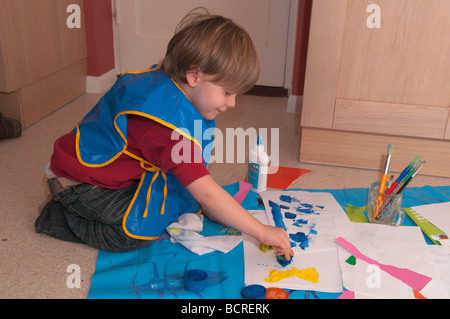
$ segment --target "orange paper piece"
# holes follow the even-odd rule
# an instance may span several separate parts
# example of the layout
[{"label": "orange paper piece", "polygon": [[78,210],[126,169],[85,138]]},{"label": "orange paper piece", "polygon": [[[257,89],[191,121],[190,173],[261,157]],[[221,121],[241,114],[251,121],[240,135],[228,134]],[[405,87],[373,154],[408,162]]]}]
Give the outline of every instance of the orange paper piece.
[{"label": "orange paper piece", "polygon": [[420,292],[414,289],[413,288],[414,297],[417,299],[427,299],[427,298],[423,296]]},{"label": "orange paper piece", "polygon": [[[299,168],[283,167],[269,167],[269,173],[267,176],[267,188],[282,189],[287,189],[300,177],[311,172],[310,170],[303,169]],[[247,183],[247,175],[245,180]],[[275,173],[271,173],[275,171]]]},{"label": "orange paper piece", "polygon": [[269,167],[269,173],[267,177],[267,188],[283,189],[287,189],[300,177],[312,171],[304,169],[299,168],[283,167],[279,167],[275,174],[270,174],[270,172],[277,169],[276,167]]}]

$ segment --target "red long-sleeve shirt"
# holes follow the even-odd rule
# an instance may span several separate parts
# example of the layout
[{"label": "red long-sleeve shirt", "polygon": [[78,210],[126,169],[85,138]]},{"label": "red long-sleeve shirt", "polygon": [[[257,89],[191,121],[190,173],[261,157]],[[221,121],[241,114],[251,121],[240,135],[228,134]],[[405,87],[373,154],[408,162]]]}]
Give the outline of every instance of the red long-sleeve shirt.
[{"label": "red long-sleeve shirt", "polygon": [[[172,172],[185,188],[197,179],[209,174],[204,164],[194,160],[201,154],[201,149],[196,144],[180,136],[178,140],[171,140],[172,130],[151,120],[136,115],[128,115],[127,135],[128,145],[128,151],[140,157],[157,166],[166,172]],[[139,181],[144,171],[139,162],[127,155],[123,154],[112,163],[104,167],[92,168],[83,165],[77,160],[75,145],[75,135],[71,132],[57,139],[54,145],[54,152],[51,159],[51,169],[57,175],[78,182],[91,184],[107,188],[118,189],[125,188]],[[191,163],[177,163],[172,160],[172,149],[179,143],[184,143],[183,147],[177,146],[176,150],[191,151]]]}]

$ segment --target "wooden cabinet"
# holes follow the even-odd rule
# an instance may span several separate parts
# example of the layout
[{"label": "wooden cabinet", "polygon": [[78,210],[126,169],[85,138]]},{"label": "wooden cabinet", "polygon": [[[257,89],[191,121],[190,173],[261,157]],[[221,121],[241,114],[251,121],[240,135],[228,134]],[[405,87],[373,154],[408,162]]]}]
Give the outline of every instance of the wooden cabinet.
[{"label": "wooden cabinet", "polygon": [[[420,173],[441,176],[450,176],[450,22],[450,0],[314,0],[313,5],[301,124],[302,130],[300,161],[376,169],[380,169],[384,164],[384,157],[389,143],[394,145],[395,155],[391,163],[392,170],[401,171],[415,156],[420,156],[428,162]],[[379,19],[380,27],[372,27],[373,19]]]},{"label": "wooden cabinet", "polygon": [[[0,0],[0,111],[6,116],[12,117],[21,121],[24,129],[85,92],[86,84],[86,61],[87,55],[82,0]],[[81,28],[69,28],[67,24],[67,18],[77,11],[66,10],[71,3],[79,5]]]}]

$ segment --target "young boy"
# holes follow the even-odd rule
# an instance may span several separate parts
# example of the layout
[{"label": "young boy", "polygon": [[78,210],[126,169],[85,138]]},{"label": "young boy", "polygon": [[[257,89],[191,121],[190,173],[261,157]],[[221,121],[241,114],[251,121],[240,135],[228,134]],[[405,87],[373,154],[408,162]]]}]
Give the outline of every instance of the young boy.
[{"label": "young boy", "polygon": [[[42,211],[35,224],[36,231],[64,240],[88,244],[99,249],[116,252],[131,251],[148,245],[161,234],[170,223],[178,220],[178,216],[184,213],[204,213],[213,220],[235,228],[254,237],[261,243],[275,247],[278,255],[284,255],[288,261],[293,254],[287,234],[283,229],[264,225],[254,218],[211,178],[206,165],[211,154],[203,151],[208,142],[196,137],[215,125],[214,120],[217,115],[235,106],[235,95],[246,91],[254,85],[259,75],[259,65],[254,45],[246,31],[227,18],[207,14],[191,13],[185,17],[168,45],[166,56],[160,64],[142,72],[130,72],[121,76],[110,90],[72,131],[56,141],[48,172],[48,184],[53,196]],[[180,155],[184,158],[197,159],[201,155],[201,161],[195,160],[179,161],[173,158]],[[200,126],[201,132],[194,133]]]}]

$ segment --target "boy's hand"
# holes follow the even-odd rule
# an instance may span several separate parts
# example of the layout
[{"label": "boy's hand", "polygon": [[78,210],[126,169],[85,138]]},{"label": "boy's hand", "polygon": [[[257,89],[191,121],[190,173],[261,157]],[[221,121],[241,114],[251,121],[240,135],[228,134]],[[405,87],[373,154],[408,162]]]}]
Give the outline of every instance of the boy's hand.
[{"label": "boy's hand", "polygon": [[261,243],[266,245],[273,246],[276,250],[277,255],[284,255],[285,259],[289,261],[294,254],[291,248],[290,241],[285,230],[281,228],[264,225],[244,209],[233,197],[214,181],[210,175],[207,175],[198,179],[190,184],[187,189],[197,201],[209,218],[220,223],[234,228],[255,238]]},{"label": "boy's hand", "polygon": [[284,255],[288,262],[294,254],[293,250],[291,249],[291,245],[287,234],[285,230],[281,228],[277,227],[270,226],[264,225],[263,231],[257,239],[261,243],[266,245],[273,246],[276,250],[276,256]]}]

